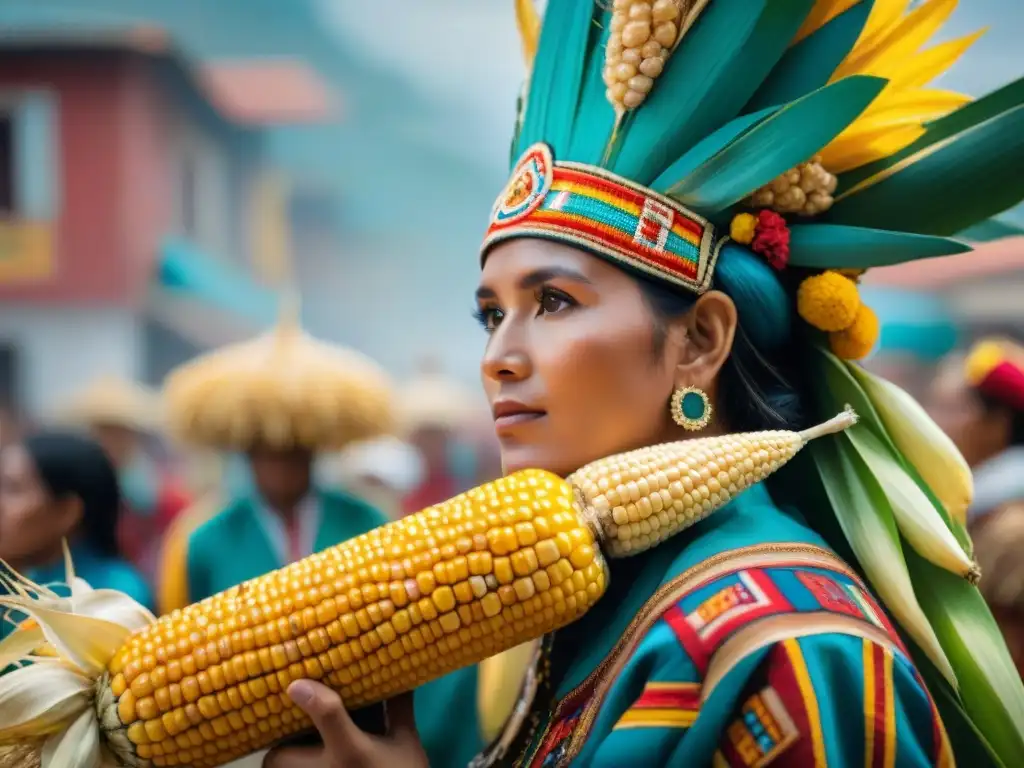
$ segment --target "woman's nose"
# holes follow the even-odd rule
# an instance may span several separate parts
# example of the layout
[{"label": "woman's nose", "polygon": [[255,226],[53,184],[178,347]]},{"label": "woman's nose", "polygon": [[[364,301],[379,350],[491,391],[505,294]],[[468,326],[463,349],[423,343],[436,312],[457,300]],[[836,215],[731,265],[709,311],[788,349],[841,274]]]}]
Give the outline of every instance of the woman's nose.
[{"label": "woman's nose", "polygon": [[521,339],[517,339],[513,329],[503,324],[492,336],[482,359],[481,368],[483,377],[497,382],[503,382],[523,380],[531,375],[532,368],[529,355]]}]

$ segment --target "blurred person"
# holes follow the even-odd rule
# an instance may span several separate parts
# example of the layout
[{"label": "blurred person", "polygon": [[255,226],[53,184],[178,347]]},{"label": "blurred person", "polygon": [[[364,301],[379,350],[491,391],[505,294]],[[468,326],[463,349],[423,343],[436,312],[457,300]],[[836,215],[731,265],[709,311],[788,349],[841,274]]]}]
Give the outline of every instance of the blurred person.
[{"label": "blurred person", "polygon": [[210,492],[167,544],[174,552],[165,551],[161,582],[184,581],[185,589],[169,589],[187,604],[273,570],[383,524],[387,519],[379,510],[345,492],[320,487],[313,481],[314,456],[390,430],[393,418],[392,395],[387,377],[375,364],[354,352],[326,345],[307,336],[290,313],[268,333],[253,340],[214,351],[180,367],[169,375],[165,387],[168,423],[177,436],[196,447],[224,452],[227,461],[219,490]]},{"label": "blurred person", "polygon": [[63,542],[67,540],[76,574],[97,589],[113,589],[123,592],[147,607],[152,607],[151,593],[140,573],[124,559],[120,551],[116,534],[122,503],[115,469],[107,454],[96,441],[72,432],[44,431],[32,434],[0,450],[0,558],[12,568],[42,585],[55,584],[65,581]]},{"label": "blurred person", "polygon": [[[345,490],[325,487],[314,476],[314,459],[394,432],[395,405],[389,379],[372,361],[355,352],[318,342],[301,331],[293,308],[287,308],[279,326],[255,340],[217,350],[171,372],[165,386],[168,422],[175,434],[191,444],[225,452],[228,457],[225,485],[234,495],[212,493],[193,507],[166,541],[161,576],[162,612],[167,612],[202,599],[387,523],[385,512]],[[455,742],[447,737],[453,715],[475,723],[478,688],[476,668],[468,668],[439,679],[420,689],[417,710],[427,751],[441,764],[464,764],[483,746],[482,736]]]},{"label": "blurred person", "polygon": [[436,362],[429,360],[422,363],[419,375],[407,383],[399,399],[403,430],[409,443],[417,449],[424,463],[422,480],[406,496],[403,502],[404,513],[409,514],[452,497],[472,485],[476,473],[475,457],[472,447],[465,442],[464,434],[471,412],[472,395],[456,382],[442,375]]},{"label": "blurred person", "polygon": [[1024,348],[1009,339],[984,339],[973,346],[966,355],[955,355],[944,361],[929,390],[926,405],[938,423],[954,441],[973,470],[975,487],[974,499],[968,513],[968,524],[974,530],[1004,505],[1024,500]]},{"label": "blurred person", "polygon": [[973,537],[975,557],[983,574],[980,587],[1002,632],[1019,673],[1024,677],[1024,501],[1016,500],[1004,505],[999,513],[976,530]]},{"label": "blurred person", "polygon": [[157,394],[137,383],[110,376],[98,379],[70,400],[61,411],[62,420],[84,427],[109,455],[117,470],[125,508],[119,527],[119,536],[124,553],[151,580],[155,578],[159,547],[163,534],[175,518],[190,502],[189,494],[172,468],[162,465],[148,448],[149,443],[160,430],[161,403]]},{"label": "blurred person", "polygon": [[403,515],[402,500],[420,484],[425,473],[423,459],[415,447],[393,435],[374,440],[361,442],[348,447],[341,452],[324,458],[321,462],[319,474],[325,484],[344,488],[374,505],[393,520]]}]

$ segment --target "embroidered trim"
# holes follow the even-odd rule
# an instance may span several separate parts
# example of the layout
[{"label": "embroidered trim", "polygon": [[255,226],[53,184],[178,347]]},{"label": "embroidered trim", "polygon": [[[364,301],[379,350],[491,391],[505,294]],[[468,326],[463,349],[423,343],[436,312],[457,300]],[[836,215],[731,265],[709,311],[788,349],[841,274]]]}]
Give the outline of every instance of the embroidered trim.
[{"label": "embroidered trim", "polygon": [[612,730],[646,727],[683,728],[691,726],[698,715],[700,702],[700,684],[694,683],[648,682],[643,692],[630,709],[623,714]]},{"label": "embroidered trim", "polygon": [[514,169],[511,179],[495,205],[481,251],[481,260],[497,244],[513,238],[529,236],[561,242],[591,251],[624,265],[702,294],[710,287],[715,263],[722,243],[716,244],[714,228],[707,220],[672,199],[595,166],[569,162],[555,162],[547,145],[537,144],[526,151]]},{"label": "embroidered trim", "polygon": [[687,592],[724,574],[748,567],[782,567],[791,566],[824,568],[843,575],[861,586],[860,578],[830,551],[811,544],[773,544],[750,546],[720,553],[691,567],[660,588],[639,611],[614,647],[598,666],[556,706],[543,732],[515,764],[518,768],[532,764],[537,754],[548,740],[553,728],[577,706],[582,695],[589,695],[558,765],[568,765],[579,754],[589,735],[597,714],[609,690],[648,629]]},{"label": "embroidered trim", "polygon": [[795,743],[799,737],[798,728],[779,695],[773,687],[768,686],[747,699],[741,709],[740,718],[728,727],[725,735],[732,750],[747,768],[763,768],[768,765]]}]

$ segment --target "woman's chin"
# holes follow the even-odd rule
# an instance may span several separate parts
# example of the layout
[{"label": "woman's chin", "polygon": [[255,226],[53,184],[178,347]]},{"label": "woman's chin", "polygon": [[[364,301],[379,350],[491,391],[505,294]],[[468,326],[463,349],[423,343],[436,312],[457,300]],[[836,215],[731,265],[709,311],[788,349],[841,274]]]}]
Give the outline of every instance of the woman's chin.
[{"label": "woman's chin", "polygon": [[514,448],[502,451],[502,466],[504,476],[523,470],[529,469],[546,471],[564,477],[575,471],[579,465],[545,451],[525,446],[518,446]]}]

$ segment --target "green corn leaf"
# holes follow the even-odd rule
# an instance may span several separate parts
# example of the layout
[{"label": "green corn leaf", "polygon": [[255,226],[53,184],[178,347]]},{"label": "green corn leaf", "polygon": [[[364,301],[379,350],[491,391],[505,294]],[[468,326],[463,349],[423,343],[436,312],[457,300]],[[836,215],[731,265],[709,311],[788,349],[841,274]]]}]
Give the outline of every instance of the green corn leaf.
[{"label": "green corn leaf", "polygon": [[582,87],[593,15],[597,8],[596,4],[574,0],[549,0],[546,8],[537,55],[533,63],[531,80],[544,86],[530,89],[522,129],[519,134],[516,157],[535,142],[544,141],[551,145],[556,157],[561,157],[567,152]]},{"label": "green corn leaf", "polygon": [[850,189],[864,181],[938,143],[949,140],[1024,103],[1024,76],[993,92],[963,106],[929,123],[925,134],[915,142],[897,153],[843,174],[839,177],[839,187],[841,191]]},{"label": "green corn leaf", "polygon": [[734,204],[779,175],[810,158],[850,124],[880,93],[887,81],[881,78],[854,76],[836,82],[784,107],[733,142],[722,151],[703,164],[670,191],[671,196],[705,214],[716,213]]},{"label": "green corn leaf", "polygon": [[601,165],[614,129],[616,120],[615,111],[606,95],[606,87],[603,81],[603,73],[609,28],[610,12],[598,17],[591,30],[592,40],[578,110],[574,121],[568,156],[564,159],[595,165]]},{"label": "green corn leaf", "polygon": [[966,131],[945,143],[936,143],[921,151],[917,159],[893,166],[843,193],[829,213],[828,221],[856,226],[873,227],[939,235],[951,235],[1011,207],[1024,198],[1024,175],[1019,171],[1024,165],[1024,103]]},{"label": "green corn leaf", "polygon": [[796,224],[791,227],[790,254],[789,265],[817,269],[855,268],[862,269],[885,266],[926,258],[938,257],[971,251],[971,246],[953,239],[893,231],[829,224]]},{"label": "green corn leaf", "polygon": [[957,675],[960,695],[966,712],[985,739],[1006,766],[1018,766],[1024,753],[1024,686],[1007,649],[1000,630],[977,588],[926,561],[915,553],[908,552],[906,560],[922,607],[929,618]]},{"label": "green corn leaf", "polygon": [[666,170],[652,183],[651,188],[667,195],[672,188],[683,180],[701,165],[724,149],[730,144],[751,129],[758,125],[777,111],[775,106],[736,118],[703,140],[699,142]]},{"label": "green corn leaf", "polygon": [[884,494],[878,483],[858,457],[847,437],[839,435],[834,439],[816,440],[810,447],[818,467],[818,471],[836,516],[850,545],[874,590],[898,622],[951,684],[955,685],[955,676],[935,635],[918,603],[906,564],[896,525]]},{"label": "green corn leaf", "polygon": [[[743,105],[785,50],[785,45],[798,28],[811,4],[803,0],[716,0],[708,4],[668,61],[646,102],[630,116],[620,129],[616,156],[610,170],[647,186],[666,168],[696,143],[739,114]],[[749,63],[744,70],[740,63]]]},{"label": "green corn leaf", "polygon": [[753,111],[772,105],[780,105],[797,99],[826,85],[835,71],[852,49],[860,35],[873,6],[873,0],[864,0],[831,20],[816,31],[789,49],[747,105],[744,111]]}]

